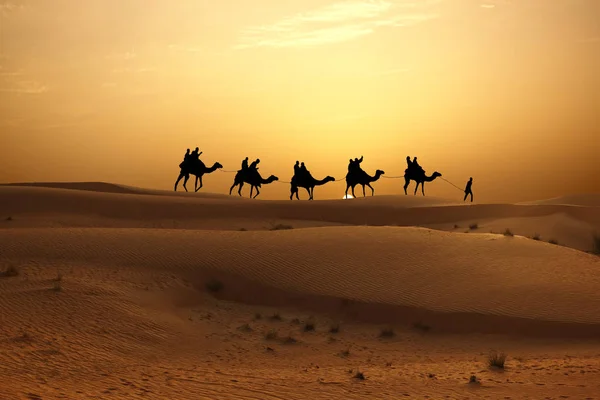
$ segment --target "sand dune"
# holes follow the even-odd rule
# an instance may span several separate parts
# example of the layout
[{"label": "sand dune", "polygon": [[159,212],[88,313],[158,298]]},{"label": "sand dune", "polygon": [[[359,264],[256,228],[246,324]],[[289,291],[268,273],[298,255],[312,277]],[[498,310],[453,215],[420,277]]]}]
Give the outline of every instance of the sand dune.
[{"label": "sand dune", "polygon": [[414,307],[443,312],[491,314],[533,319],[600,324],[600,258],[566,248],[523,238],[486,234],[461,234],[440,232],[422,228],[376,227],[332,227],[270,232],[219,232],[135,229],[33,229],[0,232],[4,258],[27,262],[65,263],[72,265],[83,263],[183,274],[192,281],[195,273],[202,275],[221,272],[271,287],[301,293],[357,300],[362,302]]},{"label": "sand dune", "polygon": [[[179,194],[95,183],[0,186],[0,272],[15,265],[18,276],[0,276],[0,369],[3,374],[0,399],[145,397],[150,398],[271,399],[392,398],[555,398],[560,395],[587,399],[599,392],[600,276],[600,257],[584,252],[592,249],[591,234],[600,227],[600,214],[591,197],[574,198],[582,204],[466,205],[440,199],[409,196],[378,196],[357,200],[301,201],[264,201],[209,194]],[[486,367],[486,354],[492,348],[510,353],[508,369],[501,376]],[[377,338],[382,326],[394,327],[394,338]],[[364,383],[351,378],[358,367],[368,375]],[[483,380],[481,385],[467,385],[471,373]],[[302,329],[306,320],[316,324],[315,332]],[[295,229],[271,230],[275,224],[289,224]],[[536,233],[542,235],[540,242],[523,237]],[[267,332],[276,332],[280,339],[267,339]],[[341,324],[341,332],[328,332],[335,324]],[[546,243],[552,236],[563,246]],[[509,227],[517,236],[501,235]],[[476,221],[478,229],[467,228]]]},{"label": "sand dune", "polygon": [[520,203],[520,204],[541,205],[572,205],[579,206],[596,207],[600,207],[600,194],[596,194],[590,193],[591,194],[586,194],[563,196],[558,197],[549,199],[534,201]]}]

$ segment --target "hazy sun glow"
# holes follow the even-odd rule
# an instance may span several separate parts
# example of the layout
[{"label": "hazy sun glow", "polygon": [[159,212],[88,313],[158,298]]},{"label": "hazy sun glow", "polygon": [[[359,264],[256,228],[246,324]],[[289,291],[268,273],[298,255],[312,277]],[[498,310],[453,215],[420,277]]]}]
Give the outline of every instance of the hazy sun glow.
[{"label": "hazy sun glow", "polygon": [[[594,179],[600,146],[597,110],[600,103],[600,1],[530,0],[377,0],[233,0],[229,1],[89,0],[84,1],[0,0],[2,31],[0,57],[0,182],[47,181],[106,181],[136,186],[171,189],[186,148],[200,146],[206,165],[219,161],[227,171],[238,170],[243,157],[261,158],[260,173],[289,181],[295,160],[303,160],[315,178],[345,175],[349,158],[364,156],[363,168],[372,175],[379,168],[391,177],[404,173],[406,155],[416,156],[429,175],[436,171],[461,188],[471,175],[477,201],[517,201],[558,196],[563,194],[600,191]],[[204,177],[203,191],[228,193],[234,175],[217,172]],[[462,192],[440,179],[425,185],[428,196],[462,198]],[[289,186],[277,182],[261,187],[261,199],[283,199],[289,197]],[[403,194],[403,179],[381,179],[375,183],[377,194]],[[331,182],[317,189],[316,199],[337,198],[345,191],[345,182]]]},{"label": "hazy sun glow", "polygon": [[348,194],[349,195],[344,195],[342,199],[352,199],[353,197],[352,195]]}]

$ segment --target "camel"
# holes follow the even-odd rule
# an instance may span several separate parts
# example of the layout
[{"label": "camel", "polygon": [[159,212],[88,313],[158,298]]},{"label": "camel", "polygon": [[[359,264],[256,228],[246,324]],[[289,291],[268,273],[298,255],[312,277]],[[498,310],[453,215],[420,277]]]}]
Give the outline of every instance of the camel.
[{"label": "camel", "polygon": [[[256,198],[259,194],[259,188],[263,184],[269,184],[273,182],[278,180],[278,177],[273,175],[266,179],[262,178],[258,172],[259,171],[254,171],[246,173],[240,169],[235,175],[234,182],[230,190],[229,194],[231,195],[232,191],[235,187],[239,185],[238,194],[242,197],[241,191],[245,182],[251,185],[250,196],[251,198]],[[252,197],[253,189],[256,189],[256,195]]]},{"label": "camel", "polygon": [[365,185],[372,189],[372,197],[374,194],[374,188],[369,183],[379,180],[380,176],[385,174],[385,172],[381,170],[377,170],[373,177],[369,176],[366,172],[361,169],[357,173],[353,174],[349,172],[346,177],[347,186],[345,194],[348,195],[348,189],[352,187],[352,196],[355,197],[354,188],[357,184],[361,184],[363,191],[363,196],[366,197],[365,190]]},{"label": "camel", "polygon": [[426,176],[424,172],[421,174],[410,174],[405,171],[404,179],[405,177],[405,183],[404,187],[405,195],[407,194],[407,188],[409,185],[411,180],[414,180],[417,184],[415,188],[414,195],[416,195],[419,184],[421,185],[422,189],[422,195],[425,196],[424,191],[424,182],[430,182],[434,180],[438,177],[442,177],[442,174],[436,171],[430,177]]},{"label": "camel", "polygon": [[[202,177],[205,174],[211,173],[218,169],[223,167],[219,162],[215,162],[212,167],[207,168],[202,161],[198,160],[199,161],[198,165],[188,168],[184,167],[182,168],[174,186],[174,191],[177,191],[177,186],[181,179],[185,177],[184,181],[183,186],[186,192],[188,191],[186,185],[190,174],[196,176],[195,183],[195,193],[203,186]],[[200,182],[200,186],[198,188],[198,181]]]},{"label": "camel", "polygon": [[335,177],[328,176],[321,180],[317,180],[309,174],[305,179],[298,179],[295,175],[291,180],[291,189],[290,200],[293,200],[294,193],[296,197],[299,201],[298,191],[299,187],[305,188],[309,195],[309,200],[313,200],[314,190],[315,186],[320,186],[325,184],[329,182],[335,181]]}]

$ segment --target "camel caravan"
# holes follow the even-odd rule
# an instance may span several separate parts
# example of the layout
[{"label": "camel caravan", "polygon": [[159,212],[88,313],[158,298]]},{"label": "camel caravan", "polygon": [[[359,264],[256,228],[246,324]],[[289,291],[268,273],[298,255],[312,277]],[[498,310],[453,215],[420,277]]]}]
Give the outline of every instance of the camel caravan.
[{"label": "camel caravan", "polygon": [[[187,193],[186,185],[191,175],[195,176],[195,193],[203,187],[202,178],[204,174],[209,174],[224,167],[217,161],[209,168],[199,158],[202,153],[197,146],[193,152],[188,149],[184,156],[184,160],[179,164],[180,172],[173,189],[177,191],[178,184],[183,179],[183,187]],[[234,188],[238,187],[238,195],[242,196],[241,192],[244,184],[250,185],[250,197],[255,198],[259,195],[261,186],[280,180],[277,176],[271,175],[265,180],[258,171],[259,158],[248,165],[248,156],[242,162],[241,169],[237,171],[229,192],[230,196]],[[307,169],[304,162],[296,161],[294,168],[294,174],[290,181],[290,201],[294,196],[299,200],[299,188],[304,188],[307,192],[310,200],[314,200],[314,188],[337,180],[330,175],[318,181]],[[374,175],[372,176],[362,169],[360,165],[364,158],[350,159],[346,176],[346,186],[345,197],[347,198],[350,189],[352,197],[356,197],[354,189],[358,185],[362,186],[363,197],[366,196],[365,187],[370,187],[372,197],[375,191],[371,184],[386,173],[381,170],[376,170]],[[424,169],[418,164],[416,156],[411,162],[410,157],[406,157],[407,167],[403,175],[405,182],[404,189],[405,195],[411,180],[417,182],[414,191],[415,196],[420,185],[424,196],[424,184],[442,176],[438,171],[434,172],[431,176],[427,176]],[[471,186],[472,182],[472,177],[467,187],[472,199]]]}]

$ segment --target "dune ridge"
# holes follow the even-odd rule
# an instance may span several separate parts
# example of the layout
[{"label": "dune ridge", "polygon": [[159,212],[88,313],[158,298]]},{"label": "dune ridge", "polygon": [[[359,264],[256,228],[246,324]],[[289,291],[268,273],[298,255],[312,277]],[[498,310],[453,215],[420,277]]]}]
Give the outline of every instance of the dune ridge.
[{"label": "dune ridge", "polygon": [[79,263],[180,273],[193,280],[195,274],[204,275],[211,271],[237,275],[270,287],[293,292],[355,300],[363,302],[422,308],[433,311],[452,313],[475,313],[562,322],[600,324],[600,261],[597,257],[574,250],[522,238],[485,234],[476,235],[441,232],[422,228],[374,227],[330,227],[274,232],[220,232],[140,229],[32,229],[0,232],[4,258],[22,262]]}]

